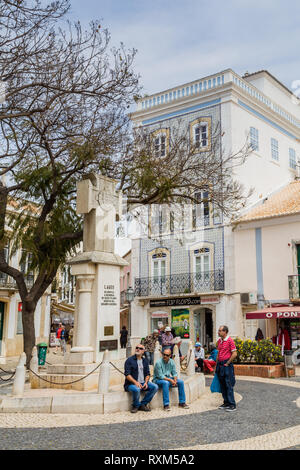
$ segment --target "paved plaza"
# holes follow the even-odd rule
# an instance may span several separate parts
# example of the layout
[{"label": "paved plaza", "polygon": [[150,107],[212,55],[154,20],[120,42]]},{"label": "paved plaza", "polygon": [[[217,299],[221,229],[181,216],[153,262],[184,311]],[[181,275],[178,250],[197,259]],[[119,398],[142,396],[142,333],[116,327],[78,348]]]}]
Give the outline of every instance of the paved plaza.
[{"label": "paved plaza", "polygon": [[[226,449],[230,450],[257,449],[277,450],[282,449],[300,449],[300,376],[287,379],[266,379],[238,377],[235,389],[238,409],[236,413],[228,413],[217,408],[222,401],[221,394],[211,394],[209,388],[211,377],[206,376],[207,389],[202,398],[193,403],[188,411],[173,407],[169,414],[160,409],[154,410],[150,413],[139,412],[136,416],[127,411],[110,415],[56,414],[32,414],[28,413],[0,414],[0,449],[25,449],[116,450],[211,450]],[[1,394],[10,393],[11,385],[3,384],[0,389]]]}]

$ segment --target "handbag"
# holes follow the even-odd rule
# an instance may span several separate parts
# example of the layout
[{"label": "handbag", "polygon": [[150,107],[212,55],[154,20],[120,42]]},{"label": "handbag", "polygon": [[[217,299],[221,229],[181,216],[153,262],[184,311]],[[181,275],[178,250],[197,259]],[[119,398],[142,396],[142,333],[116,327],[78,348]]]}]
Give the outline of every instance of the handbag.
[{"label": "handbag", "polygon": [[219,380],[217,374],[215,374],[213,380],[211,384],[210,389],[212,393],[221,393],[221,388]]}]

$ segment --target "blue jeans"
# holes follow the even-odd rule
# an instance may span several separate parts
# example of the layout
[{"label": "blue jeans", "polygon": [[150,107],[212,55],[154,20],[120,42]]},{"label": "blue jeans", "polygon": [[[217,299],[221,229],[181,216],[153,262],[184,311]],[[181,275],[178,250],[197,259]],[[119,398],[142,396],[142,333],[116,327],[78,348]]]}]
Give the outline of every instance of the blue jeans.
[{"label": "blue jeans", "polygon": [[154,352],[151,352],[145,351],[145,355],[149,363],[149,365],[153,365],[154,359]]},{"label": "blue jeans", "polygon": [[[163,402],[164,406],[170,405],[169,404],[169,390],[172,385],[169,381],[165,380],[156,380],[156,384],[163,390]],[[178,391],[179,399],[179,403],[185,403],[186,399],[184,387],[184,382],[182,379],[178,379],[177,382]]]},{"label": "blue jeans", "polygon": [[[142,390],[134,384],[130,384],[128,387],[128,392],[129,390],[132,394],[133,401],[132,406],[138,409],[141,405],[145,405],[149,403],[152,399],[158,390],[158,386],[152,382],[148,382],[148,388],[142,401],[141,403],[140,400],[140,394]],[[140,384],[144,386],[144,383]]]},{"label": "blue jeans", "polygon": [[236,403],[234,397],[234,393],[233,389],[235,382],[234,367],[232,363],[225,367],[224,364],[228,361],[222,361],[217,363],[216,369],[216,373],[218,376],[221,388],[222,396],[223,396],[224,404],[236,407]]}]

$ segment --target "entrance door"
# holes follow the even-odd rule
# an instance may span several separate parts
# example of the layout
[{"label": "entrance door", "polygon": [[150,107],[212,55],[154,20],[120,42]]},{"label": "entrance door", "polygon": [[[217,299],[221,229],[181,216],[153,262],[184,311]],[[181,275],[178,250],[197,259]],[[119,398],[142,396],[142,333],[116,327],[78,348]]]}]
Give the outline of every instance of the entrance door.
[{"label": "entrance door", "polygon": [[5,303],[4,302],[0,302],[0,354],[1,356],[2,349],[2,345],[3,331],[4,319],[4,315]]}]

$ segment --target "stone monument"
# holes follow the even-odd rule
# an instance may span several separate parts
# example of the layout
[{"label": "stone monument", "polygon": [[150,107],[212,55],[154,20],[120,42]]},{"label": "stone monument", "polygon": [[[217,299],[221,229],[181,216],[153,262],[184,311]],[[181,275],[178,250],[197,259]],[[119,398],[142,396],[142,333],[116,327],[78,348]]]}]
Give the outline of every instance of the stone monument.
[{"label": "stone monument", "polygon": [[129,264],[114,252],[115,222],[117,217],[121,217],[122,209],[122,192],[116,190],[116,181],[105,176],[93,174],[90,178],[80,181],[77,185],[77,214],[84,214],[83,245],[83,252],[69,261],[71,268],[71,274],[76,276],[76,296],[73,346],[70,353],[66,358],[65,363],[88,363],[100,361],[105,350],[109,349],[111,359],[120,359],[119,341],[120,327],[119,321],[120,309],[120,268]]},{"label": "stone monument", "polygon": [[[76,278],[76,293],[73,344],[70,352],[65,355],[63,364],[48,365],[46,372],[42,374],[45,380],[37,379],[38,383],[31,382],[32,388],[61,388],[85,391],[95,389],[98,385],[99,369],[94,368],[101,362],[105,351],[109,351],[109,360],[124,362],[126,350],[120,348],[119,340],[120,332],[120,268],[129,264],[114,252],[115,225],[116,217],[121,217],[122,205],[122,193],[116,190],[116,181],[105,176],[93,174],[88,178],[77,183],[77,213],[84,215],[83,242],[83,251],[69,261],[71,272]],[[118,378],[123,380],[123,375]]]}]

